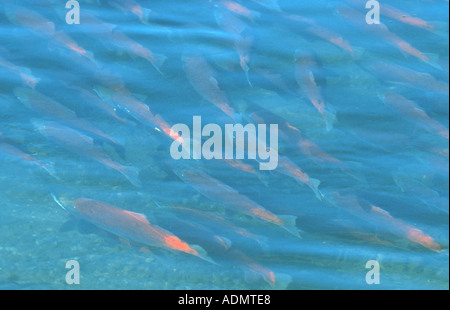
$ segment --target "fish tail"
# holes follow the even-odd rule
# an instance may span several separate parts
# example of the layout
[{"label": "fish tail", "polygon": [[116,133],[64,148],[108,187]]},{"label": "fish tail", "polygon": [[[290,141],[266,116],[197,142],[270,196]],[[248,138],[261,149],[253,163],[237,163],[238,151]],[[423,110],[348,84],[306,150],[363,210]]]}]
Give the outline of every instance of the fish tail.
[{"label": "fish tail", "polygon": [[283,221],[282,229],[283,228],[288,232],[294,236],[298,238],[301,238],[298,228],[296,226],[296,221],[297,217],[296,216],[288,215],[282,215],[277,217]]},{"label": "fish tail", "polygon": [[436,69],[441,70],[443,69],[441,65],[439,63],[439,57],[437,54],[431,53],[422,53],[424,56],[424,58],[421,58],[422,61],[427,64],[431,66]]},{"label": "fish tail", "polygon": [[326,130],[329,131],[333,129],[333,125],[337,120],[336,113],[333,108],[332,109],[329,105],[326,110],[324,110],[323,116],[325,120],[326,126]]},{"label": "fish tail", "polygon": [[[287,289],[287,288],[292,281],[292,277],[289,275],[282,273],[272,272],[273,274],[273,279],[264,277],[264,280],[270,284],[274,289],[283,290]],[[272,280],[274,279],[275,281]]]},{"label": "fish tail", "polygon": [[310,178],[310,187],[313,191],[318,199],[322,201],[323,195],[320,191],[319,188],[320,182],[321,184],[320,180],[312,178]]},{"label": "fish tail", "polygon": [[254,240],[256,241],[263,252],[268,252],[269,248],[268,242],[268,238],[264,236],[258,235],[256,236],[254,236]]},{"label": "fish tail", "polygon": [[228,250],[232,245],[232,241],[225,237],[216,235],[215,237],[214,235],[214,239],[226,249],[224,250]]},{"label": "fish tail", "polygon": [[167,59],[168,58],[164,55],[160,54],[155,54],[154,52],[153,57],[153,58],[151,62],[155,69],[161,74],[163,73],[160,70],[161,67]]},{"label": "fish tail", "polygon": [[201,246],[195,245],[191,245],[190,247],[195,250],[197,251],[198,255],[195,255],[201,259],[216,265],[219,265],[213,259],[209,257],[206,251]]},{"label": "fish tail", "polygon": [[148,25],[150,24],[149,21],[150,14],[152,13],[152,10],[148,8],[142,8],[143,16],[141,19],[141,22],[144,24]]},{"label": "fish tail", "polygon": [[128,166],[121,166],[123,167],[119,170],[122,175],[132,184],[137,187],[142,187],[142,184],[139,178],[139,175],[140,169],[136,167]]},{"label": "fish tail", "polygon": [[58,180],[60,180],[60,179],[56,174],[54,167],[54,163],[51,162],[51,163],[42,164],[41,167],[51,176]]}]

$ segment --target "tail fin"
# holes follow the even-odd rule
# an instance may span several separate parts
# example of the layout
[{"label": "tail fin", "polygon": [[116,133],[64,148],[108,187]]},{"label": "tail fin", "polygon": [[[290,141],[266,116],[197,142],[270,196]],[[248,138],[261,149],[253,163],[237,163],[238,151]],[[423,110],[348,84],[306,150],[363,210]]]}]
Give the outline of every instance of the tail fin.
[{"label": "tail fin", "polygon": [[57,180],[61,180],[60,179],[56,174],[54,167],[54,163],[51,162],[51,163],[42,164],[41,166],[49,175],[53,177]]},{"label": "tail fin", "polygon": [[299,231],[296,226],[296,221],[297,217],[296,216],[288,215],[281,215],[283,216],[278,216],[284,223],[281,227],[294,236],[301,239],[301,237]]},{"label": "tail fin", "polygon": [[160,70],[161,67],[167,59],[168,58],[164,55],[160,54],[153,54],[153,59],[151,60],[150,61],[154,68],[161,74],[163,73]]},{"label": "tail fin", "polygon": [[326,130],[329,131],[332,129],[333,129],[333,125],[337,120],[336,113],[334,109],[330,106],[328,106],[326,110],[324,112],[323,116],[325,120],[326,126]]},{"label": "tail fin", "polygon": [[121,170],[120,171],[123,176],[135,186],[140,188],[141,186],[142,188],[142,184],[139,178],[139,175],[140,169],[136,167],[128,166],[123,166]]},{"label": "tail fin", "polygon": [[198,252],[198,257],[202,259],[215,265],[218,265],[218,263],[217,263],[208,256],[206,251],[200,246],[196,245],[190,245],[190,247]]},{"label": "tail fin", "polygon": [[310,187],[313,191],[318,199],[322,201],[323,195],[320,191],[318,187],[319,187],[320,183],[321,183],[320,180],[312,178],[310,178]]},{"label": "tail fin", "polygon": [[215,237],[214,235],[214,239],[227,250],[232,246],[232,241],[227,238],[220,236],[216,235]]},{"label": "tail fin", "polygon": [[[282,273],[274,273],[275,282],[271,284],[273,288],[279,290],[283,290],[287,289],[287,288],[292,281],[292,277],[289,275]],[[266,282],[268,281],[265,278]]]}]

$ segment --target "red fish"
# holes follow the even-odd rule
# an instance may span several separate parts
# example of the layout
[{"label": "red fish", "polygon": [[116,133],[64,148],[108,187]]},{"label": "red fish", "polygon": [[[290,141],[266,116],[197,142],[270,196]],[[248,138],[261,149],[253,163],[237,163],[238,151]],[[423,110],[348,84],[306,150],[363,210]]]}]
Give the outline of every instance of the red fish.
[{"label": "red fish", "polygon": [[222,0],[220,4],[230,11],[241,16],[245,17],[253,22],[255,18],[260,16],[259,12],[252,11],[250,10],[246,7],[234,1],[226,0]]},{"label": "red fish", "polygon": [[245,274],[247,279],[250,280],[256,275],[258,277],[262,277],[265,282],[269,284],[272,288],[279,289],[286,289],[292,280],[292,279],[289,275],[278,273],[276,273],[267,267],[257,262],[245,254],[241,251],[237,249],[231,249],[227,254],[230,260],[236,261],[237,263],[241,264],[244,269]]},{"label": "red fish", "polygon": [[299,236],[298,230],[295,225],[296,217],[292,216],[280,216],[276,215],[271,212],[227,185],[197,169],[188,168],[180,170],[174,169],[174,173],[178,175],[184,182],[192,186],[200,193],[211,200],[219,202],[231,210],[247,215],[262,222],[274,224],[284,229],[298,238]]},{"label": "red fish", "polygon": [[395,64],[387,62],[378,61],[373,63],[369,65],[369,70],[378,77],[381,81],[388,81],[392,82],[406,85],[413,88],[417,88],[445,93],[449,93],[449,84],[445,82],[437,80],[431,75],[427,73],[420,72]]},{"label": "red fish", "polygon": [[225,92],[220,89],[217,81],[214,77],[214,73],[212,68],[202,56],[199,55],[183,56],[184,69],[190,83],[193,87],[203,98],[217,107],[223,112],[234,120],[235,118],[235,111],[231,106]]},{"label": "red fish", "polygon": [[437,134],[447,140],[449,140],[449,129],[437,121],[429,117],[426,112],[419,107],[416,103],[404,97],[399,94],[391,92],[384,94],[383,99],[386,104],[394,109],[408,120],[430,132]]},{"label": "red fish", "polygon": [[[380,5],[380,15],[388,17],[409,25],[421,28],[428,30],[433,30],[434,26],[423,20],[417,17],[412,16],[407,13],[389,5],[385,3],[382,4],[384,5]],[[345,0],[350,3],[356,7],[365,7],[367,0]]]},{"label": "red fish", "polygon": [[125,12],[128,12],[133,14],[137,16],[141,22],[146,23],[147,23],[147,19],[149,14],[151,13],[151,9],[144,8],[138,3],[132,0],[113,0],[108,2],[110,5],[119,9]]},{"label": "red fish", "polygon": [[304,184],[308,186],[314,193],[319,200],[322,200],[323,195],[319,190],[320,181],[316,179],[310,177],[288,158],[284,156],[279,156],[278,162],[277,171],[294,179],[300,184]]},{"label": "red fish", "polygon": [[441,250],[441,246],[431,237],[425,233],[401,220],[394,218],[386,211],[372,204],[353,195],[344,195],[338,192],[334,192],[332,195],[334,204],[340,207],[354,215],[368,222],[380,225],[387,231],[401,236],[413,242],[421,245],[431,250],[438,252]]},{"label": "red fish", "polygon": [[182,143],[183,139],[178,133],[173,131],[171,127],[160,115],[152,113],[147,105],[134,98],[133,96],[124,94],[119,92],[112,91],[112,90],[98,86],[94,89],[100,97],[107,102],[127,112],[134,118],[140,122],[145,125],[152,125],[156,130],[164,132],[171,139],[180,141]]},{"label": "red fish", "polygon": [[429,57],[395,34],[390,31],[387,26],[381,23],[379,24],[368,25],[365,21],[365,17],[364,14],[351,8],[347,6],[339,6],[339,14],[354,24],[361,29],[365,29],[369,32],[374,34],[378,38],[380,38],[393,45],[397,47],[402,52],[413,56],[425,62],[429,63]]},{"label": "red fish", "polygon": [[93,139],[75,130],[58,124],[54,122],[42,122],[34,119],[33,123],[36,129],[44,135],[52,138],[69,151],[79,154],[87,158],[92,159],[106,166],[119,172],[132,184],[137,187],[141,187],[141,183],[139,179],[139,169],[134,167],[124,166],[115,161],[100,147],[95,144]]},{"label": "red fish", "polygon": [[229,221],[219,214],[214,212],[190,208],[179,206],[173,206],[171,209],[173,210],[183,218],[188,218],[194,221],[200,221],[202,224],[207,225],[216,229],[220,229],[223,231],[228,232],[230,231],[239,235],[240,236],[252,239],[259,243],[260,247],[266,247],[265,240],[262,240],[262,237],[255,235],[244,228],[236,226],[236,225]]},{"label": "red fish", "polygon": [[66,123],[76,128],[90,133],[109,142],[114,145],[119,146],[119,144],[111,137],[84,119],[78,118],[74,112],[58,102],[36,91],[20,87],[15,89],[14,88],[14,93],[21,102],[30,109],[44,116],[53,118],[58,121]]},{"label": "red fish", "polygon": [[[19,160],[23,163],[28,163],[43,169],[50,175],[58,179],[56,176],[52,165],[42,163],[35,158],[28,154],[22,151],[16,147],[10,144],[0,141],[0,155],[7,156],[15,160]],[[2,136],[0,132],[0,140]]]},{"label": "red fish", "polygon": [[292,125],[284,119],[266,110],[262,110],[257,112],[252,112],[250,115],[254,122],[259,124],[276,123],[278,124],[280,138],[286,142],[296,146],[301,152],[303,154],[322,164],[327,164],[340,165],[343,163],[338,159],[329,154],[325,153],[321,148],[312,141],[306,138],[299,129]]},{"label": "red fish", "polygon": [[323,98],[321,89],[319,85],[317,85],[316,80],[313,72],[317,69],[317,65],[315,61],[313,56],[307,53],[303,53],[297,50],[295,57],[296,67],[295,73],[296,79],[298,84],[302,90],[307,96],[311,102],[324,119],[326,125],[326,129],[329,131],[333,128],[333,124],[336,120],[336,116],[333,108],[328,104],[326,104]]},{"label": "red fish", "polygon": [[163,64],[167,58],[166,56],[159,54],[153,52],[136,41],[127,36],[123,33],[116,30],[111,34],[105,35],[106,44],[113,45],[118,48],[125,51],[132,57],[139,57],[144,59],[148,61],[158,72],[162,74],[160,68]]},{"label": "red fish", "polygon": [[331,30],[317,24],[313,19],[307,18],[297,15],[283,13],[283,16],[287,21],[294,22],[294,25],[303,31],[309,34],[319,38],[332,44],[338,47],[347,52],[352,56],[355,56],[355,52],[347,40],[346,40],[340,35]]},{"label": "red fish", "polygon": [[206,258],[191,246],[168,231],[156,225],[151,224],[143,214],[121,209],[117,207],[98,201],[90,199],[82,198],[77,199],[73,204],[73,210],[65,208],[54,195],[55,201],[66,210],[81,219],[91,223],[98,227],[124,239],[147,245],[152,247],[156,247],[174,251],[182,252],[202,258]]},{"label": "red fish", "polygon": [[43,16],[38,13],[28,9],[24,8],[15,9],[9,9],[7,14],[10,20],[14,23],[26,27],[34,32],[39,35],[52,40],[57,43],[64,48],[72,51],[82,56],[87,58],[96,64],[92,53],[87,51],[79,45],[71,38],[67,34],[63,32],[56,32],[54,23],[50,21]]},{"label": "red fish", "polygon": [[[34,89],[36,85],[40,80],[41,79],[34,76],[33,77],[31,70],[27,68],[17,66],[6,59],[5,59],[0,56],[0,66],[3,67],[20,76],[25,84],[31,88]],[[0,52],[5,53],[7,52],[2,48]]]}]

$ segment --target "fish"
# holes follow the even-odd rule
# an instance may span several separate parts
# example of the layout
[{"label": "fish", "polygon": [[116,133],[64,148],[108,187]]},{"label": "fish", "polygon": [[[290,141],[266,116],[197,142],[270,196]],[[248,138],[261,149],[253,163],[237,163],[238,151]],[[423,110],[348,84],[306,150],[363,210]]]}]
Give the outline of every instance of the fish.
[{"label": "fish", "polygon": [[279,156],[277,169],[276,171],[280,173],[288,176],[294,179],[300,184],[304,184],[308,186],[314,193],[318,200],[322,200],[323,196],[319,189],[320,181],[316,179],[311,178],[286,156]]},{"label": "fish", "polygon": [[[239,64],[245,75],[248,83],[250,87],[253,87],[251,82],[249,76],[250,51],[253,44],[254,39],[252,35],[248,34],[249,29],[248,25],[237,16],[231,12],[234,12],[226,5],[233,7],[237,10],[238,8],[229,1],[225,1],[226,4],[218,7],[214,12],[217,24],[232,36],[232,40],[236,51],[239,57]],[[245,11],[243,8],[240,9]],[[225,7],[226,9],[222,8]]]},{"label": "fish", "polygon": [[202,56],[198,55],[184,55],[183,58],[184,70],[189,81],[192,86],[197,93],[206,100],[214,105],[227,115],[234,120],[236,119],[236,115],[235,111],[231,105],[225,92],[221,90],[215,77],[215,74],[212,68]]},{"label": "fish", "polygon": [[360,29],[364,29],[368,32],[398,48],[404,54],[413,56],[420,60],[433,66],[435,66],[431,61],[430,57],[419,50],[401,38],[397,35],[390,31],[388,27],[382,23],[379,24],[369,25],[365,22],[365,18],[364,14],[347,6],[343,5],[338,8],[339,14],[344,18],[352,23]]},{"label": "fish", "polygon": [[113,206],[104,202],[86,198],[78,198],[73,203],[73,207],[69,208],[64,207],[57,197],[53,194],[54,200],[63,208],[71,214],[102,229],[122,238],[149,246],[177,252],[181,252],[208,260],[204,253],[198,252],[202,249],[196,249],[185,242],[170,232],[156,225],[150,223],[145,215]]},{"label": "fish", "polygon": [[358,50],[352,47],[349,42],[345,39],[339,34],[325,27],[318,24],[315,20],[298,15],[283,13],[282,16],[284,18],[284,22],[294,26],[296,30],[299,29],[304,33],[308,34],[323,40],[332,44],[336,46],[344,51],[348,53],[353,57],[358,56]]},{"label": "fish", "polygon": [[146,60],[162,75],[161,67],[168,58],[164,55],[155,53],[138,42],[132,39],[126,35],[122,32],[117,30],[113,30],[113,32],[109,34],[103,35],[102,41],[108,45],[112,45],[126,52],[132,57],[138,57]]},{"label": "fish", "polygon": [[55,32],[52,37],[53,39],[67,49],[72,51],[83,57],[87,58],[89,60],[97,66],[99,66],[99,65],[95,59],[93,53],[90,51],[88,51],[78,44],[64,32],[60,31],[61,32]]},{"label": "fish", "polygon": [[162,210],[159,212],[153,212],[153,215],[158,223],[159,224],[177,235],[184,240],[190,243],[199,245],[209,253],[212,255],[220,255],[229,250],[233,246],[233,242],[229,239],[217,233],[213,228],[205,226],[201,223],[189,220],[184,217],[182,218],[175,216],[166,210]]},{"label": "fish", "polygon": [[81,100],[86,103],[107,115],[112,118],[125,124],[126,120],[118,116],[114,107],[109,104],[98,97],[95,93],[83,88],[76,86],[72,86],[70,85],[67,87],[75,91],[76,91]]},{"label": "fish", "polygon": [[51,176],[58,180],[60,180],[56,174],[52,163],[45,164],[39,161],[35,158],[27,153],[24,152],[18,148],[8,143],[2,141],[2,135],[0,132],[0,156],[6,156],[14,160],[18,160],[22,163],[26,164],[30,164],[44,170]]},{"label": "fish", "polygon": [[295,216],[279,216],[274,214],[257,203],[225,184],[198,169],[190,168],[180,169],[176,168],[172,170],[180,179],[194,188],[204,196],[213,201],[217,201],[229,209],[239,213],[244,214],[264,223],[270,223],[279,226],[291,234],[299,238],[300,236],[295,224],[296,218]]},{"label": "fish", "polygon": [[286,289],[291,282],[292,281],[292,277],[286,274],[281,273],[277,273],[273,271],[267,267],[257,262],[253,259],[248,256],[238,249],[231,249],[227,254],[228,259],[235,262],[241,266],[245,273],[246,279],[251,281],[255,276],[260,277],[274,289]]},{"label": "fish", "polygon": [[5,8],[6,16],[12,23],[20,25],[31,30],[39,35],[47,37],[52,37],[55,33],[55,27],[54,23],[50,21],[40,14],[34,11],[24,7],[18,7],[12,6],[8,4]]},{"label": "fish", "polygon": [[306,137],[302,132],[302,131],[291,124],[285,119],[267,110],[266,110],[259,107],[254,109],[250,114],[251,119],[258,124],[262,124],[277,123],[280,138],[287,143],[294,146],[304,155],[312,159],[320,164],[342,165],[342,161],[325,152],[315,143]]},{"label": "fish", "polygon": [[304,92],[316,109],[322,116],[325,122],[327,131],[330,131],[333,127],[333,125],[336,121],[336,114],[334,110],[330,105],[326,103],[322,95],[322,91],[319,85],[317,85],[315,76],[314,75],[314,71],[318,67],[313,55],[297,50],[295,54],[295,61],[296,65],[295,70],[295,74],[296,80],[302,91]]},{"label": "fish", "polygon": [[449,92],[449,84],[438,80],[428,73],[420,72],[394,63],[383,61],[378,61],[368,64],[368,71],[382,81],[388,81],[399,84],[408,86],[409,88],[420,89],[448,94]]},{"label": "fish", "polygon": [[381,96],[381,98],[386,105],[394,109],[399,113],[406,119],[411,122],[417,125],[431,133],[436,134],[449,141],[449,129],[442,124],[435,120],[429,117],[427,113],[422,109],[414,102],[406,98],[399,94],[393,92],[389,92]]},{"label": "fish", "polygon": [[375,224],[382,228],[386,231],[400,236],[412,242],[420,245],[435,252],[440,253],[442,249],[440,245],[430,236],[419,229],[399,219],[394,218],[389,212],[365,200],[360,198],[355,195],[337,192],[331,193],[333,204],[354,215],[370,223]]},{"label": "fish", "polygon": [[220,5],[227,9],[228,10],[233,13],[244,17],[248,19],[253,22],[254,22],[256,18],[260,17],[260,13],[249,9],[243,5],[237,2],[229,0],[221,0]]},{"label": "fish", "polygon": [[34,90],[18,87],[13,90],[14,95],[28,108],[46,117],[51,117],[53,120],[62,122],[85,132],[92,134],[101,140],[106,141],[113,145],[117,146],[119,148],[121,147],[117,141],[84,119],[77,117],[76,113],[58,102]]},{"label": "fish", "polygon": [[49,43],[54,43],[66,50],[69,50],[79,55],[88,59],[97,65],[92,52],[88,51],[75,42],[69,35],[61,31],[56,32],[54,23],[35,11],[24,8],[19,8],[15,9],[11,7],[7,9],[7,15],[11,22],[20,25],[29,29],[38,35],[43,37],[49,40]]},{"label": "fish", "polygon": [[112,6],[121,10],[125,12],[128,12],[138,17],[141,22],[145,24],[149,23],[148,22],[148,16],[152,11],[151,9],[145,8],[135,1],[131,0],[113,0],[107,2]]},{"label": "fish", "polygon": [[176,214],[183,218],[186,218],[192,221],[199,222],[204,225],[215,229],[220,231],[220,234],[228,235],[230,232],[239,236],[253,240],[257,242],[259,246],[263,249],[267,248],[266,240],[262,236],[258,236],[252,233],[246,229],[238,226],[234,224],[230,221],[226,219],[221,215],[215,212],[208,211],[181,206],[175,205],[170,207]]},{"label": "fish", "polygon": [[[380,5],[380,13],[381,15],[389,18],[394,19],[408,25],[428,30],[434,30],[435,26],[428,23],[428,22],[417,17],[412,16],[406,12],[387,4]],[[345,0],[349,3],[356,7],[365,7],[367,0]]]},{"label": "fish", "polygon": [[43,121],[35,119],[32,122],[36,130],[45,136],[53,139],[66,149],[72,152],[96,161],[120,173],[133,185],[140,188],[142,185],[139,179],[139,169],[135,167],[124,166],[115,161],[100,147],[96,145],[91,137],[85,135],[74,129],[61,125],[56,122]]},{"label": "fish", "polygon": [[153,114],[148,106],[132,96],[111,90],[97,85],[94,89],[98,96],[113,106],[123,110],[145,126],[150,126],[157,131],[162,132],[168,137],[173,140],[176,140],[182,143],[183,139],[177,132],[173,131],[171,126],[158,114]]},{"label": "fish", "polygon": [[[29,68],[18,66],[4,58],[0,55],[0,67],[3,67],[16,74],[20,76],[24,83],[29,87],[33,89],[34,89],[40,80],[40,78],[34,76]],[[1,47],[0,53],[4,54],[6,50],[2,48]]]}]

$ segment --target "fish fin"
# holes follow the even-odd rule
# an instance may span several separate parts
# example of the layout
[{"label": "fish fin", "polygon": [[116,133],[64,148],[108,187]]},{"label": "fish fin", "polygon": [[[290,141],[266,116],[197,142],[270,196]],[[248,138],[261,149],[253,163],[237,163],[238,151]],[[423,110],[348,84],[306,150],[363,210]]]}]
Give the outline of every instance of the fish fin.
[{"label": "fish fin", "polygon": [[225,237],[220,236],[216,235],[215,237],[214,235],[214,239],[226,249],[224,250],[228,250],[232,245],[232,241]]},{"label": "fish fin", "polygon": [[132,211],[124,210],[123,212],[128,214],[134,217],[140,221],[144,222],[148,224],[150,224],[147,218],[144,214],[138,213]]},{"label": "fish fin", "polygon": [[147,8],[142,8],[143,16],[140,20],[143,24],[149,25],[150,24],[149,21],[150,14],[153,12],[151,9]]},{"label": "fish fin", "polygon": [[49,163],[44,164],[43,163],[41,167],[51,176],[55,178],[56,180],[60,180],[60,179],[56,174],[54,167],[54,163],[53,162],[49,162]]},{"label": "fish fin", "polygon": [[153,54],[155,61],[151,61],[152,64],[159,73],[162,74],[162,72],[160,70],[161,67],[167,59],[167,57],[165,55],[153,53],[155,54]]},{"label": "fish fin", "polygon": [[140,169],[136,167],[128,166],[123,166],[123,168],[120,172],[135,186],[140,188],[141,186],[142,188],[142,184],[139,178],[139,175]]},{"label": "fish fin", "polygon": [[443,70],[442,66],[439,63],[439,55],[432,53],[421,53],[424,55],[429,59],[427,60],[423,60],[425,63],[431,66],[436,69],[441,70]]},{"label": "fish fin", "polygon": [[198,255],[198,257],[202,259],[215,265],[220,265],[217,263],[209,257],[206,251],[201,246],[197,245],[190,245],[191,248],[197,251]]},{"label": "fish fin", "polygon": [[297,217],[296,216],[288,215],[282,215],[277,217],[282,220],[284,223],[284,225],[282,225],[283,228],[291,234],[301,239],[301,237],[299,231],[299,230],[296,226],[296,221]]},{"label": "fish fin", "polygon": [[218,82],[214,77],[210,76],[209,79],[212,84],[217,88],[219,88]]},{"label": "fish fin", "polygon": [[322,200],[323,196],[324,195],[320,192],[319,188],[320,182],[321,184],[320,180],[312,178],[310,178],[310,181],[312,189],[314,192],[316,196],[319,200]]},{"label": "fish fin", "polygon": [[274,272],[274,276],[275,282],[273,282],[269,279],[266,279],[266,277],[264,277],[265,281],[272,285],[272,286],[274,289],[283,290],[287,289],[287,288],[292,281],[292,277],[290,275],[282,273],[278,273]]},{"label": "fish fin", "polygon": [[356,180],[361,182],[365,182],[367,181],[364,174],[360,172],[363,171],[363,164],[358,162],[350,161],[345,161],[343,164],[342,171],[344,172]]},{"label": "fish fin", "polygon": [[267,252],[271,249],[270,248],[268,244],[268,238],[264,236],[258,235],[254,237],[255,241],[256,241],[263,252]]},{"label": "fish fin", "polygon": [[331,131],[333,129],[333,125],[337,120],[335,109],[328,105],[326,110],[324,112],[324,117],[326,125],[326,129],[327,131]]}]

